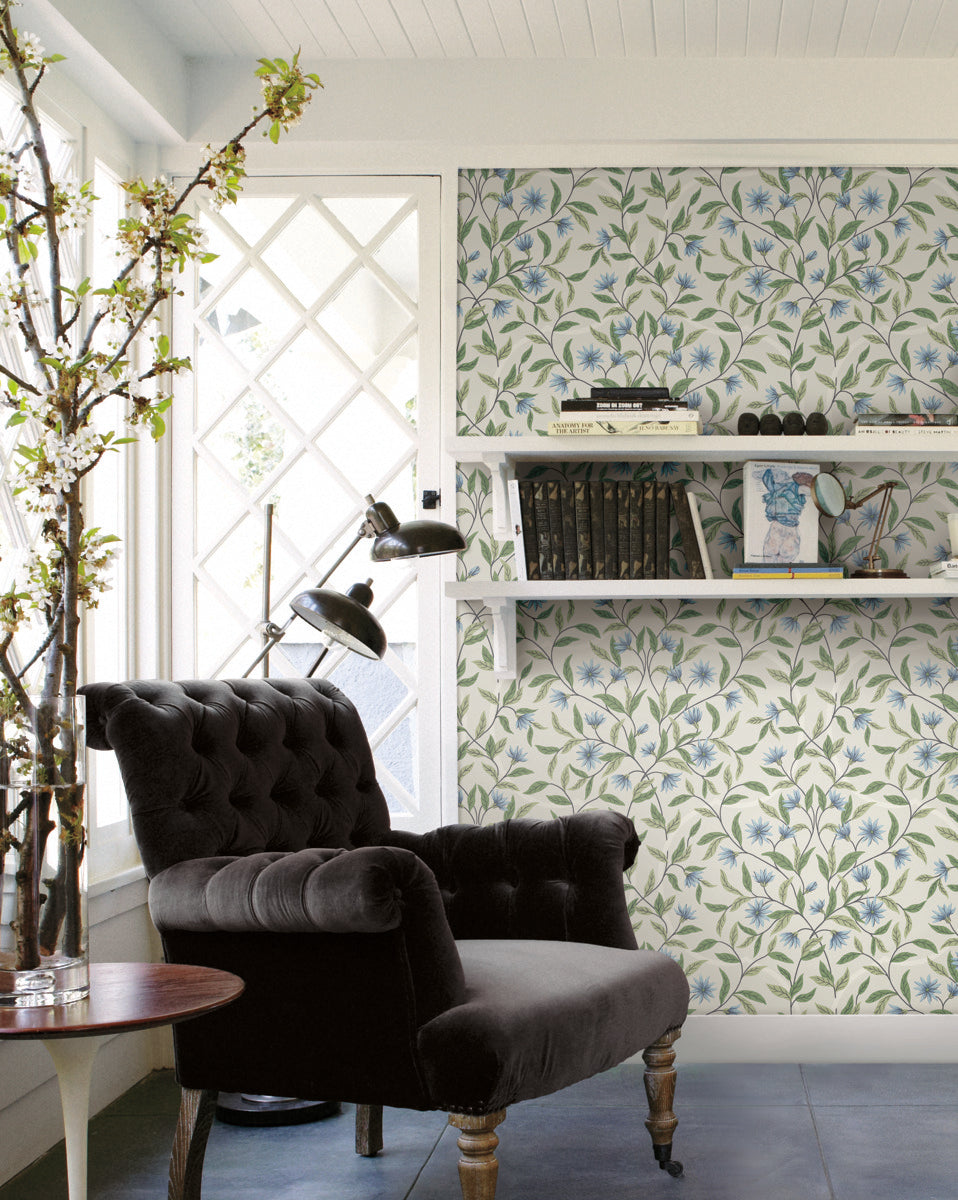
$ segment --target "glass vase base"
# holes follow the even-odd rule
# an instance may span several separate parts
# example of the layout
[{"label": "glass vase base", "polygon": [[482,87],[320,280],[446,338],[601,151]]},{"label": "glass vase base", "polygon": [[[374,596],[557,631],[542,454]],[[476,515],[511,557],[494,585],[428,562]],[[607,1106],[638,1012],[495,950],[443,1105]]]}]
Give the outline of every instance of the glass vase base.
[{"label": "glass vase base", "polygon": [[39,967],[29,970],[10,969],[4,962],[4,955],[0,955],[0,1007],[30,1008],[69,1004],[85,998],[89,993],[89,965],[87,959],[42,959]]}]

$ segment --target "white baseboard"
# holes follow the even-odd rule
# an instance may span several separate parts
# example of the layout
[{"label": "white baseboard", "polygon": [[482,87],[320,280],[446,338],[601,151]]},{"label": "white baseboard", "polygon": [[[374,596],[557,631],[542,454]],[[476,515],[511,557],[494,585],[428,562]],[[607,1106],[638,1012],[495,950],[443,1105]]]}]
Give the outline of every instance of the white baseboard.
[{"label": "white baseboard", "polygon": [[747,1062],[752,1063],[798,1062],[958,1062],[958,1018],[952,1015],[761,1015],[739,1016],[690,1015],[675,1049],[681,1063]]}]

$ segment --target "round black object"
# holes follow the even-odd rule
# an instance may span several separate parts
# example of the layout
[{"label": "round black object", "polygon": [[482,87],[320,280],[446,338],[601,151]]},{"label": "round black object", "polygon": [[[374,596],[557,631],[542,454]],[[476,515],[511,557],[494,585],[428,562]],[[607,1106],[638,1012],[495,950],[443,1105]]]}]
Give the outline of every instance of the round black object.
[{"label": "round black object", "polygon": [[759,433],[759,418],[754,412],[743,412],[738,419],[737,428],[738,434],[742,436],[753,436]]},{"label": "round black object", "polygon": [[785,436],[802,436],[805,432],[806,425],[804,416],[799,412],[790,412],[783,417],[782,422],[782,431]]},{"label": "round black object", "polygon": [[339,1114],[342,1106],[339,1101],[326,1100],[312,1101],[292,1098],[248,1095],[241,1093],[220,1093],[217,1098],[216,1113],[218,1119],[228,1124],[259,1127],[270,1127],[310,1123]]},{"label": "round black object", "polygon": [[814,412],[807,416],[805,426],[806,434],[813,436],[821,436],[828,434],[828,421],[824,414],[820,412]]},{"label": "round black object", "polygon": [[759,429],[760,433],[766,436],[782,434],[782,422],[780,417],[774,413],[767,413],[760,419]]}]

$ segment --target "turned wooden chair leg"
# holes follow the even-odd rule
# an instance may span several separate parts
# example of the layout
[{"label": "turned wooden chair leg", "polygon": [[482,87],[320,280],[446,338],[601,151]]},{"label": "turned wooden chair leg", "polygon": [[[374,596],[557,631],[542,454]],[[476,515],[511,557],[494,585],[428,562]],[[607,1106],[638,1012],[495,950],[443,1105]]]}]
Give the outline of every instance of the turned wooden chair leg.
[{"label": "turned wooden chair leg", "polygon": [[674,1043],[681,1034],[681,1030],[675,1029],[669,1031],[643,1051],[643,1058],[646,1065],[644,1080],[649,1106],[649,1115],[645,1122],[652,1138],[654,1155],[660,1167],[674,1177],[680,1176],[683,1170],[682,1164],[671,1159],[673,1134],[679,1121],[672,1110],[676,1080]]},{"label": "turned wooden chair leg", "polygon": [[202,1173],[204,1157],[208,1138],[215,1114],[217,1091],[182,1088],[179,1114],[170,1161],[168,1200],[201,1200]]},{"label": "turned wooden chair leg", "polygon": [[500,1141],[494,1129],[505,1120],[507,1110],[499,1110],[482,1116],[459,1114],[449,1114],[448,1123],[461,1131],[457,1142],[461,1155],[458,1166],[463,1200],[494,1200],[498,1171],[498,1163],[494,1152]]},{"label": "turned wooden chair leg", "polygon": [[368,1105],[358,1104],[356,1110],[356,1122],[355,1149],[357,1154],[368,1157],[375,1157],[383,1149],[383,1105]]}]

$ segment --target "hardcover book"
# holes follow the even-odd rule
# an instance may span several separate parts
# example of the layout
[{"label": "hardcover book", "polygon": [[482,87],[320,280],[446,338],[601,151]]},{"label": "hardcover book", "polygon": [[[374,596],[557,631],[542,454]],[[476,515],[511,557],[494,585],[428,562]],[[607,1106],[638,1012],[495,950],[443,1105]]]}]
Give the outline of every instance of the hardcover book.
[{"label": "hardcover book", "polygon": [[652,481],[646,481],[643,486],[643,579],[652,580],[656,578],[656,484]]},{"label": "hardcover book", "polygon": [[656,491],[655,498],[656,544],[655,554],[656,560],[656,579],[668,579],[670,575],[671,520],[670,485],[666,482],[660,481],[655,484]]},{"label": "hardcover book", "polygon": [[633,481],[629,483],[630,501],[630,543],[629,550],[630,556],[629,579],[640,580],[644,579],[643,560],[644,555],[643,536],[644,525],[643,514],[643,482]]},{"label": "hardcover book", "polygon": [[580,580],[593,579],[592,522],[589,487],[589,482],[577,480],[574,484],[574,506],[576,541],[578,568],[578,576]]},{"label": "hardcover book", "polygon": [[575,580],[579,579],[578,560],[578,546],[576,533],[575,486],[573,482],[562,480],[559,485],[564,571],[564,579]]},{"label": "hardcover book", "polygon": [[630,579],[631,556],[630,543],[631,510],[630,506],[631,494],[631,489],[628,481],[618,481],[618,546],[616,579]]},{"label": "hardcover book", "polygon": [[812,499],[811,485],[820,468],[817,464],[789,462],[746,461],[743,465],[743,535],[745,563],[800,563],[817,562],[818,556],[819,512]]},{"label": "hardcover book", "polygon": [[690,578],[701,580],[706,578],[688,496],[684,482],[676,482],[671,485],[672,499],[684,554]]},{"label": "hardcover book", "polygon": [[703,567],[705,579],[710,580],[714,578],[714,574],[712,566],[707,542],[705,536],[699,508],[699,497],[697,493],[686,488],[686,494],[689,504],[692,519]]},{"label": "hardcover book", "polygon": [[539,579],[544,580],[554,580],[551,540],[551,535],[548,500],[545,482],[540,480],[534,483],[534,509],[539,568]]},{"label": "hardcover book", "polygon": [[604,505],[602,481],[589,481],[588,486],[589,490],[592,554],[593,578],[597,580],[603,580],[607,578],[605,574],[604,539]]},{"label": "hardcover book", "polygon": [[562,515],[558,480],[549,480],[546,484],[547,503],[550,534],[550,548],[552,579],[561,580],[565,578],[565,566]]},{"label": "hardcover book", "polygon": [[604,535],[603,553],[604,571],[603,579],[611,580],[618,578],[618,497],[617,480],[602,480]]}]

